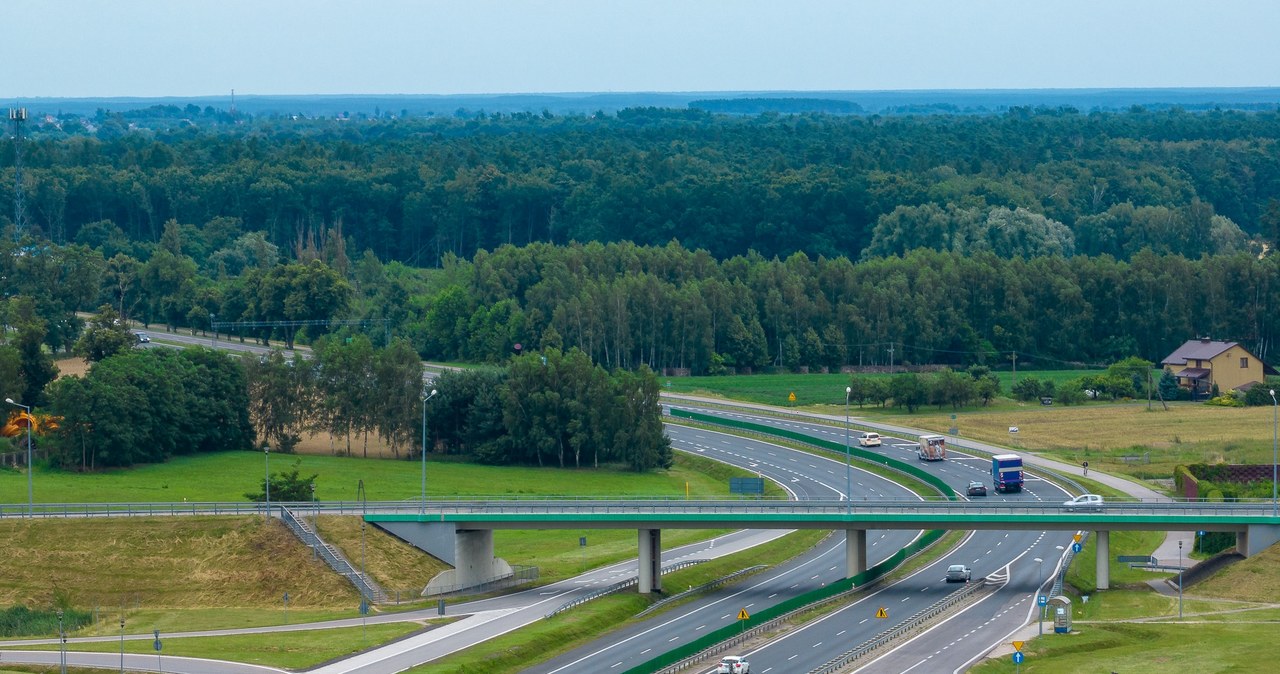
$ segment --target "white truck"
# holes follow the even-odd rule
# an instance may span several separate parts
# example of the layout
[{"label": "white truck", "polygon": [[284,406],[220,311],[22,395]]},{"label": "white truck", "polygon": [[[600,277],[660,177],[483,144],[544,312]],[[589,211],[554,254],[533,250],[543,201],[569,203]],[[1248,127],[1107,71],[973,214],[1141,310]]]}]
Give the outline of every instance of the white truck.
[{"label": "white truck", "polygon": [[918,459],[922,461],[939,461],[946,460],[946,441],[944,437],[940,435],[921,435],[919,438],[919,446],[917,450]]}]

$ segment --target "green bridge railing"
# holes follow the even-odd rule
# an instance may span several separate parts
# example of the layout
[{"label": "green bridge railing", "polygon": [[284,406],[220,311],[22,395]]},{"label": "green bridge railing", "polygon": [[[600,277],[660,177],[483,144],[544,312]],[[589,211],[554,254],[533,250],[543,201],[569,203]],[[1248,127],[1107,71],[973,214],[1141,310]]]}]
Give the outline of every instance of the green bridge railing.
[{"label": "green bridge railing", "polygon": [[[940,530],[930,530],[883,561],[849,579],[844,579],[784,601],[758,612],[746,619],[713,631],[702,637],[655,657],[643,664],[628,670],[622,674],[649,674],[696,655],[720,643],[734,638],[797,610],[834,597],[877,580],[901,565],[905,560],[923,550],[941,538],[944,532]],[[957,498],[955,492],[939,478],[913,465],[867,452],[855,452],[843,445],[797,432],[744,421],[729,419],[672,408],[670,415],[703,423],[720,425],[770,436],[780,437],[841,454],[849,450],[851,457],[878,464],[918,479],[952,501]]]}]

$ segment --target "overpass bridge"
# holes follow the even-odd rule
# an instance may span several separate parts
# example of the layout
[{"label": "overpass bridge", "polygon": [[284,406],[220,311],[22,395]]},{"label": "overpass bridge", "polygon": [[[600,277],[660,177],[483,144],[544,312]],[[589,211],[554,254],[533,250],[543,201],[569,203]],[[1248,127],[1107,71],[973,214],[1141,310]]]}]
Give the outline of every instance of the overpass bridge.
[{"label": "overpass bridge", "polygon": [[846,531],[847,578],[867,570],[866,535],[868,530],[901,529],[1080,531],[1095,531],[1098,589],[1109,588],[1109,532],[1130,530],[1227,532],[1236,534],[1238,551],[1250,557],[1280,540],[1280,520],[1271,501],[1221,503],[1109,501],[1101,511],[1067,512],[1061,504],[1026,502],[959,502],[940,500],[846,500],[808,501],[760,500],[583,500],[431,502],[417,512],[370,511],[364,519],[441,558],[453,561],[461,577],[493,577],[493,531],[499,529],[636,529],[639,553],[639,590],[644,594],[660,588],[659,564],[662,529],[770,528],[791,529],[842,529]]}]

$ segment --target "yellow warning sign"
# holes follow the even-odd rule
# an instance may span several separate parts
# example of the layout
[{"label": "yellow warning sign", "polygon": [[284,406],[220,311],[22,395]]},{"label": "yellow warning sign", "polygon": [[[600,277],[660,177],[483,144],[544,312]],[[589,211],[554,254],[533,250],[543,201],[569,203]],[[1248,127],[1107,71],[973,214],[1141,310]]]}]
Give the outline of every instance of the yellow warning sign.
[{"label": "yellow warning sign", "polygon": [[1015,650],[1020,652],[1022,647],[1024,643],[1023,641],[1013,641],[1011,643]]},{"label": "yellow warning sign", "polygon": [[885,607],[880,607],[877,611],[875,617],[878,618],[888,618],[888,614]]},{"label": "yellow warning sign", "polygon": [[1078,533],[1075,533],[1073,537],[1074,542],[1080,542],[1082,535]]},{"label": "yellow warning sign", "polygon": [[788,398],[790,402],[795,402],[797,398],[794,392],[791,392]]},{"label": "yellow warning sign", "polygon": [[750,617],[748,613],[745,609],[741,609],[737,617],[738,620],[748,620]]}]

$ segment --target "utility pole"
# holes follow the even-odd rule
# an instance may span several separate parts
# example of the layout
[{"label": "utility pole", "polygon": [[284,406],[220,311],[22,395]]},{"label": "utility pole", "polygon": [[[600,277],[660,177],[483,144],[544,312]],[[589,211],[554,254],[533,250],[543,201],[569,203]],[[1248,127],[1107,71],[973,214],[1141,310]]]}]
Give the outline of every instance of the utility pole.
[{"label": "utility pole", "polygon": [[892,374],[894,365],[893,366],[894,344],[892,341],[887,349],[889,356],[889,373]]},{"label": "utility pole", "polygon": [[1014,350],[1011,355],[1012,362],[1013,366],[1012,373],[1012,386],[1016,386],[1017,382],[1016,375],[1017,373],[1016,368],[1017,358],[1017,354]]}]

